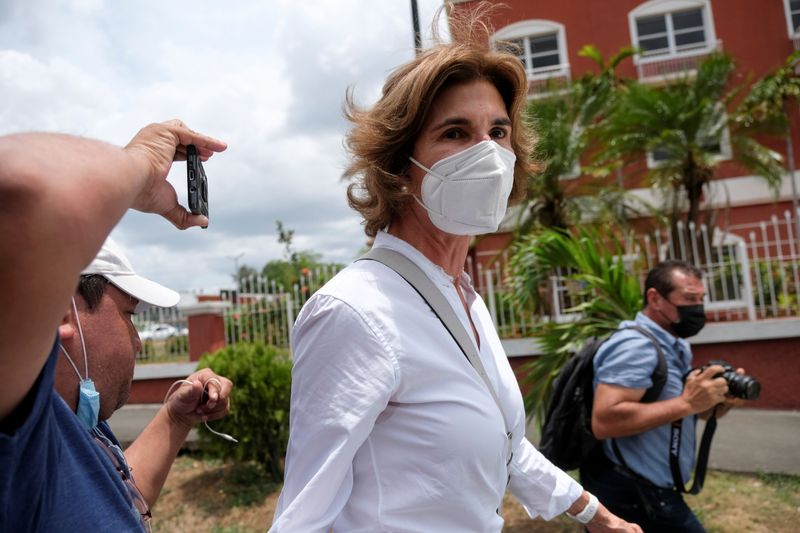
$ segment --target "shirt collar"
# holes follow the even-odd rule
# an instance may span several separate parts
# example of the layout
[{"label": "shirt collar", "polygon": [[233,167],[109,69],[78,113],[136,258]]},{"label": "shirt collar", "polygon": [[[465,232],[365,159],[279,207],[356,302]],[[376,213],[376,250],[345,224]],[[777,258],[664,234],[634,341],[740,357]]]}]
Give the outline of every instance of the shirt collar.
[{"label": "shirt collar", "polygon": [[[392,235],[381,229],[376,235],[373,246],[386,248],[399,252],[419,266],[428,277],[437,284],[447,285],[451,285],[456,281],[454,277],[449,275],[442,267],[434,263],[418,250],[406,241]],[[472,289],[471,277],[463,270],[459,277],[461,285]]]}]

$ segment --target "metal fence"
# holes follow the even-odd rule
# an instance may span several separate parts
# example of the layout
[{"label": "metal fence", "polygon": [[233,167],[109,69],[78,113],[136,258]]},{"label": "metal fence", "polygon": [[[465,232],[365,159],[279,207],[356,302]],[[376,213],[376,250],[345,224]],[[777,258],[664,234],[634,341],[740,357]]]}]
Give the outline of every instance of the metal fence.
[{"label": "metal fence", "polygon": [[[703,271],[707,293],[705,307],[712,321],[752,320],[786,317],[800,317],[800,238],[795,231],[797,224],[787,210],[782,217],[774,216],[768,221],[712,229],[705,226],[678,226],[674,234],[665,229],[643,234],[630,233],[622,240],[625,246],[623,261],[632,276],[636,276],[642,284],[648,270],[661,260],[678,259],[690,262]],[[493,259],[488,265],[467,263],[467,268],[491,312],[501,337],[526,337],[535,317],[521,315],[508,305],[503,265],[507,264],[508,253],[492,252]],[[581,303],[581,287],[564,275],[555,272],[545,290],[550,296],[550,319],[557,321],[575,320],[578,312],[572,309]]]},{"label": "metal fence", "polygon": [[[629,233],[623,240],[625,248],[624,262],[631,274],[643,281],[647,271],[658,262],[667,259],[681,259],[690,261],[703,271],[707,290],[706,306],[710,319],[715,321],[748,320],[782,317],[800,317],[800,237],[795,233],[796,223],[788,211],[781,218],[774,216],[769,221],[713,229],[703,226],[680,227],[672,236],[667,229],[644,234]],[[288,289],[267,278],[256,276],[241,280],[238,289],[222,291],[221,297],[232,304],[224,313],[226,343],[233,344],[244,341],[259,341],[282,347],[289,347],[291,330],[297,313],[310,296],[337,272],[333,267],[312,270],[303,269],[297,283]],[[518,312],[508,301],[505,271],[509,251],[485,253],[475,263],[469,258],[465,267],[490,311],[501,338],[528,336],[532,325],[541,318]],[[151,309],[147,315],[137,318],[137,325],[143,333],[143,360],[168,360],[186,353],[185,319],[179,309]],[[578,314],[571,309],[580,303],[580,286],[566,276],[554,273],[546,290],[550,297],[550,320],[574,320]],[[178,330],[176,334],[161,339],[158,332],[146,333],[157,327],[152,324],[170,325]]]},{"label": "metal fence", "polygon": [[152,307],[141,313],[136,314],[134,318],[134,324],[139,332],[142,348],[137,357],[137,362],[162,362],[185,361],[188,357],[188,330],[186,318],[179,307],[168,308]]},{"label": "metal fence", "polygon": [[240,280],[239,290],[223,291],[223,298],[232,304],[224,314],[226,343],[231,344],[244,341],[258,341],[281,347],[289,347],[291,330],[297,313],[311,295],[335,275],[338,270],[329,265],[315,269],[304,269],[299,273],[298,281],[288,289],[272,280],[262,276],[253,276]]}]

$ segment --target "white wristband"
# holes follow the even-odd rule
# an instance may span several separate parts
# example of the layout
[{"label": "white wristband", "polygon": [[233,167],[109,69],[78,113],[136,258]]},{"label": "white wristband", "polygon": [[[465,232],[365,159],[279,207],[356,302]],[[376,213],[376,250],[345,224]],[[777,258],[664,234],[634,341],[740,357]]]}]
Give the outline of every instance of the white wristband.
[{"label": "white wristband", "polygon": [[590,493],[589,494],[589,501],[579,514],[573,515],[567,512],[567,516],[583,524],[589,523],[594,517],[599,507],[599,502],[596,496]]}]

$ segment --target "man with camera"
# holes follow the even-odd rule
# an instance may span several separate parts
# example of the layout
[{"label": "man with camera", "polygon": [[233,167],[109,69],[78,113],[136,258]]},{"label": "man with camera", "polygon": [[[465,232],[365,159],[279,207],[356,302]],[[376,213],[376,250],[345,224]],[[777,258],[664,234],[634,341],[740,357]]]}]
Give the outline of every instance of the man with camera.
[{"label": "man with camera", "polygon": [[[705,530],[678,491],[690,477],[695,458],[695,418],[721,417],[733,406],[741,405],[747,393],[729,387],[729,380],[736,376],[747,379],[742,369],[730,372],[718,363],[692,370],[692,352],[686,338],[697,334],[705,324],[703,304],[705,292],[701,271],[689,264],[678,260],[658,263],[647,275],[644,291],[645,305],[633,321],[621,322],[620,329],[600,347],[594,358],[594,400],[592,416],[592,429],[596,437],[603,440],[598,459],[581,468],[581,482],[586,489],[597,496],[611,511],[626,520],[640,524],[644,531],[669,531],[700,532]],[[652,387],[659,372],[666,377],[656,401],[642,402],[645,392]],[[666,363],[666,372],[657,371],[660,359]],[[676,481],[673,472],[683,478]]]},{"label": "man with camera", "polygon": [[185,158],[187,144],[194,144],[203,159],[226,148],[226,144],[193,131],[177,120],[146,126],[123,148],[75,136],[40,133],[0,136],[0,375],[4,379],[0,391],[0,531],[143,531],[148,527],[149,508],[156,498],[179,446],[192,423],[225,415],[230,382],[206,370],[192,375],[188,386],[172,396],[134,446],[123,455],[104,420],[126,401],[139,340],[131,319],[139,304],[173,305],[178,295],[135,274],[121,253],[102,243],[128,208],[162,216],[181,229],[208,224],[206,216],[193,215],[177,203],[176,192],[166,179],[173,161]]}]

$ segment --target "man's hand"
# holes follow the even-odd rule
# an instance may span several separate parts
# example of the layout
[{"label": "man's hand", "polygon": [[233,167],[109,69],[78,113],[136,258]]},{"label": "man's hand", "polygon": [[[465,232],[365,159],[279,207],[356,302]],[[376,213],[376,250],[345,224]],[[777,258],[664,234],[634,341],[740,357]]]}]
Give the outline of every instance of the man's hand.
[{"label": "man's hand", "polygon": [[690,407],[693,414],[706,412],[718,404],[726,402],[726,395],[728,391],[728,386],[726,380],[722,377],[714,377],[724,372],[724,368],[718,365],[711,365],[701,371],[693,371],[687,378],[681,397]]},{"label": "man's hand", "polygon": [[[174,423],[189,427],[201,422],[220,419],[228,414],[230,406],[229,397],[233,384],[229,379],[218,375],[207,368],[190,375],[186,380],[192,384],[182,383],[166,401],[166,408],[170,418]],[[204,392],[207,393],[207,399],[204,398]]]},{"label": "man's hand", "polygon": [[[731,409],[735,407],[740,407],[745,404],[746,400],[726,394],[723,402],[718,404],[704,412],[700,413],[699,416],[702,420],[707,420],[713,413],[717,419],[721,418]],[[737,368],[736,373],[740,375],[744,375],[746,371],[742,368]]]},{"label": "man's hand", "polygon": [[133,203],[132,208],[145,212],[160,214],[180,229],[196,226],[208,226],[208,219],[201,215],[194,215],[178,204],[176,191],[166,178],[173,162],[186,159],[186,145],[191,144],[195,145],[202,160],[207,160],[215,152],[220,152],[228,148],[225,143],[191,130],[178,119],[149,125],[139,131],[124,149],[141,167],[142,171],[147,177],[147,182]]}]

